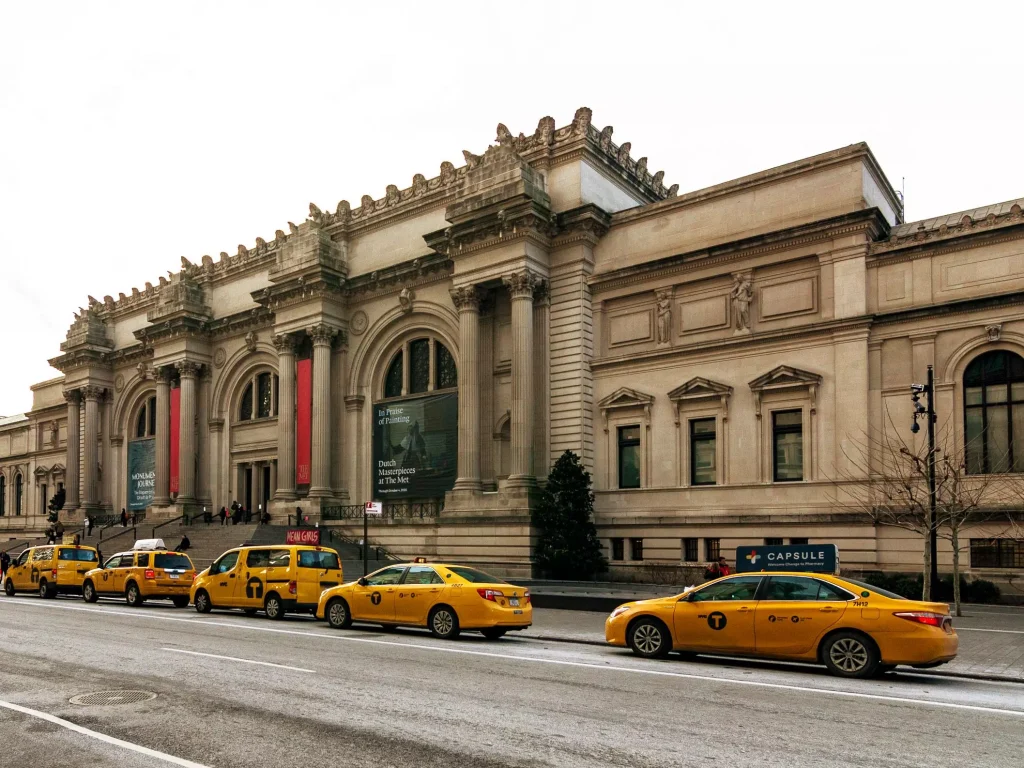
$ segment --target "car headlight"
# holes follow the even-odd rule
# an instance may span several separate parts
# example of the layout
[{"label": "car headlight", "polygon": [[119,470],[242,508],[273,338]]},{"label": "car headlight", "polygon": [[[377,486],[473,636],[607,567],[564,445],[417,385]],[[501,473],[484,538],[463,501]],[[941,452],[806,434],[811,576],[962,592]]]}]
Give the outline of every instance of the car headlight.
[{"label": "car headlight", "polygon": [[618,607],[610,614],[610,618],[613,619],[631,610],[631,606],[627,604]]}]

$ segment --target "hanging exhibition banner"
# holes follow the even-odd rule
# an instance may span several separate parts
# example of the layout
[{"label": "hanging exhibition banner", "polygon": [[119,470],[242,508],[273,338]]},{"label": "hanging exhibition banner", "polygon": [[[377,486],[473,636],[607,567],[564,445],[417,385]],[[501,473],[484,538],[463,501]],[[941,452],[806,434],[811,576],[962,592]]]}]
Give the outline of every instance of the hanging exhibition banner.
[{"label": "hanging exhibition banner", "polygon": [[175,387],[170,390],[170,443],[169,492],[176,495],[179,490],[179,466],[180,444],[180,399],[181,391],[179,387]]},{"label": "hanging exhibition banner", "polygon": [[127,491],[127,508],[132,511],[145,509],[151,504],[155,490],[155,439],[151,438],[143,440],[136,440],[128,442],[127,465],[128,486]]},{"label": "hanging exhibition banner", "polygon": [[312,360],[308,358],[297,360],[296,367],[296,482],[298,486],[309,485],[311,481],[311,428],[312,388],[311,384]]},{"label": "hanging exhibition banner", "polygon": [[375,499],[391,499],[408,498],[423,499],[438,498],[453,487],[456,478],[458,445],[458,395],[453,393],[375,404],[373,412],[373,494]]}]

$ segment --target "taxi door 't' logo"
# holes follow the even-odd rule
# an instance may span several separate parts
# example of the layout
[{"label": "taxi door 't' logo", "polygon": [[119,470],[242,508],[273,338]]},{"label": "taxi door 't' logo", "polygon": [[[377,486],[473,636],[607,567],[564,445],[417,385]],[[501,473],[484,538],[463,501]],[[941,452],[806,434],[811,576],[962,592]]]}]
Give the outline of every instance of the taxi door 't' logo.
[{"label": "taxi door 't' logo", "polygon": [[724,629],[727,623],[726,616],[721,612],[716,611],[709,614],[707,620],[709,627],[713,630],[718,631]]},{"label": "taxi door 't' logo", "polygon": [[382,598],[382,596],[380,592],[373,592],[370,599],[373,605],[380,605]]}]

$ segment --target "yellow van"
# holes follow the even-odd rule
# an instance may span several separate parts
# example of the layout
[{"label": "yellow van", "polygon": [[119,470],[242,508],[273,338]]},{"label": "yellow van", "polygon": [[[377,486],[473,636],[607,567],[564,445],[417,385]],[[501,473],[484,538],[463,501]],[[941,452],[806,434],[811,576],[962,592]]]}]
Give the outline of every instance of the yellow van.
[{"label": "yellow van", "polygon": [[162,540],[140,540],[132,550],[113,555],[101,566],[85,573],[82,594],[86,602],[96,602],[100,596],[123,596],[129,606],[138,607],[149,599],[170,599],[178,609],[189,605],[189,594],[195,574],[194,566],[187,555],[165,549]]},{"label": "yellow van", "polygon": [[298,545],[268,545],[236,548],[221,555],[211,566],[196,577],[191,590],[191,600],[198,613],[207,613],[214,608],[241,608],[248,616],[262,609],[270,619],[280,619],[288,612],[315,612],[322,591],[340,585],[343,580],[342,566],[336,550],[321,547]]},{"label": "yellow van", "polygon": [[24,550],[11,564],[4,582],[6,595],[11,596],[19,592],[37,592],[44,598],[52,598],[59,594],[81,594],[85,575],[90,569],[95,568],[99,561],[97,550],[90,547],[75,545],[48,545]]}]

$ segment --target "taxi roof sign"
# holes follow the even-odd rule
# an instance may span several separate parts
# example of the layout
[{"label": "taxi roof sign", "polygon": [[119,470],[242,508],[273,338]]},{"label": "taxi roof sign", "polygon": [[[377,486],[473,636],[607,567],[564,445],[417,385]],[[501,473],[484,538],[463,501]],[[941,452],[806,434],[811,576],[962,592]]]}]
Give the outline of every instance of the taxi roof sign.
[{"label": "taxi roof sign", "polygon": [[839,574],[839,557],[837,545],[831,544],[807,544],[809,545],[749,546],[741,546],[736,548],[736,572],[802,571]]},{"label": "taxi roof sign", "polygon": [[140,539],[135,542],[131,550],[161,550],[166,549],[163,539],[155,538],[150,539]]}]

